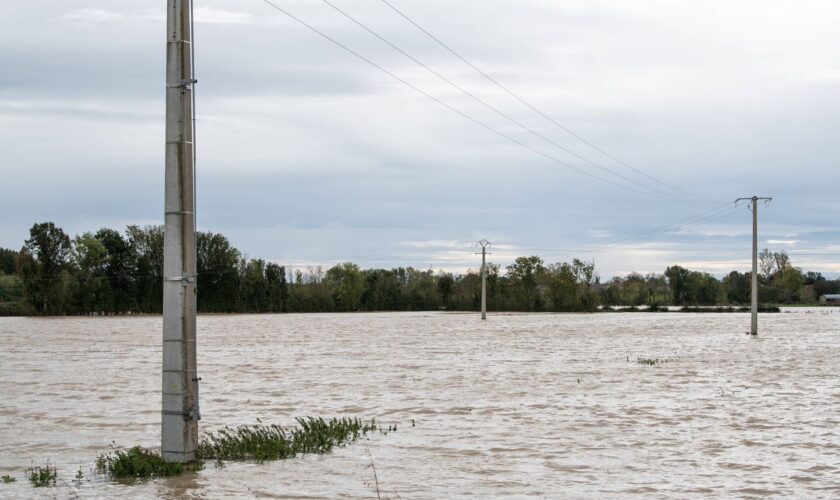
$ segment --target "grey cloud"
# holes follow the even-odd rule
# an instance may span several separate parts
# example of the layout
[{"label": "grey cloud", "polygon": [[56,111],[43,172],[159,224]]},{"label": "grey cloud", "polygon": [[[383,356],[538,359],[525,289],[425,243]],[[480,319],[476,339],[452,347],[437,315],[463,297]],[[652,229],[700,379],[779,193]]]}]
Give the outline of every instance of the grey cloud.
[{"label": "grey cloud", "polygon": [[[199,224],[203,228],[227,233],[249,255],[302,263],[355,259],[372,266],[406,262],[467,268],[471,254],[444,246],[405,249],[404,241],[465,241],[484,236],[508,246],[504,259],[516,252],[543,253],[552,260],[668,225],[739,196],[770,194],[778,197],[762,215],[762,241],[797,239],[799,252],[824,253],[837,239],[833,180],[838,160],[840,70],[833,57],[840,45],[827,21],[838,8],[831,2],[743,2],[602,2],[402,1],[395,3],[479,66],[583,136],[651,175],[712,200],[706,203],[675,203],[638,195],[580,175],[510,143],[417,94],[256,1],[207,0],[197,18]],[[164,29],[162,11],[127,1],[90,1],[81,6],[51,1],[10,5],[0,24],[0,162],[5,181],[0,186],[0,246],[18,247],[32,221],[52,219],[74,232],[130,222],[148,223],[160,220],[162,170]],[[379,2],[345,1],[340,6],[442,73],[552,139],[641,182],[650,182],[576,141],[482,79]],[[525,143],[594,173],[603,173],[534,138],[461,95],[318,2],[290,1],[282,3],[307,21],[450,104]],[[592,254],[604,276],[629,270],[657,270],[677,260],[718,271],[747,261],[737,253],[750,229],[746,211],[692,231],[672,231],[651,239],[651,254]],[[654,249],[687,252],[692,246],[710,249],[705,255],[655,254]],[[831,260],[810,260],[795,256],[833,271]]]}]

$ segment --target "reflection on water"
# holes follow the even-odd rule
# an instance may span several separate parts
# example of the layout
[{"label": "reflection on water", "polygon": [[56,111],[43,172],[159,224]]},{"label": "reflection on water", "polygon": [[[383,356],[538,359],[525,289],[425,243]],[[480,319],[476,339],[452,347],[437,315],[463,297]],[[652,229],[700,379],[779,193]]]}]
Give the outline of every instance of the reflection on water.
[{"label": "reflection on water", "polygon": [[[840,383],[837,309],[792,309],[787,313],[762,316],[760,337],[745,336],[747,314],[692,314],[494,315],[482,324],[476,315],[435,313],[214,316],[199,317],[199,368],[202,379],[202,426],[206,429],[254,422],[293,424],[296,416],[358,416],[398,424],[399,431],[323,455],[263,464],[233,463],[178,477],[127,485],[104,481],[91,471],[96,456],[112,444],[158,446],[160,399],[160,318],[0,318],[0,474],[12,474],[18,482],[0,485],[0,498],[46,495],[58,498],[87,497],[244,498],[368,498],[377,496],[372,460],[383,498],[510,497],[763,497],[772,495],[827,499],[840,495]],[[35,491],[23,477],[24,468],[50,460],[59,467],[59,487]],[[638,364],[638,357],[667,359],[657,367]],[[85,479],[73,480],[81,466]]]}]

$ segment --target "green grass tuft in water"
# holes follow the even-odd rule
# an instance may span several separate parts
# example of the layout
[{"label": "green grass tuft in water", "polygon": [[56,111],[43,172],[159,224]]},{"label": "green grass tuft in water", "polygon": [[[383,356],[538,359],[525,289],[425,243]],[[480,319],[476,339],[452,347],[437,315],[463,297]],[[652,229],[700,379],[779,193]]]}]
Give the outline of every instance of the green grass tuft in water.
[{"label": "green grass tuft in water", "polygon": [[[637,363],[641,365],[648,366],[660,366],[664,364],[670,362],[675,361],[678,359],[675,355],[674,357],[670,357],[662,358],[637,357]],[[629,356],[628,361],[629,363]]]},{"label": "green grass tuft in water", "polygon": [[157,451],[145,449],[137,446],[129,449],[116,449],[110,453],[99,455],[96,462],[97,470],[101,473],[106,473],[116,479],[148,478],[155,477],[166,477],[180,474],[186,470],[198,470],[203,466],[200,461],[188,464],[165,461]]},{"label": "green grass tuft in water", "polygon": [[306,417],[296,419],[300,427],[292,429],[285,429],[278,425],[255,425],[232,428],[226,427],[214,433],[207,433],[202,438],[197,451],[197,456],[202,459],[229,460],[252,460],[257,462],[290,458],[302,453],[315,453],[320,454],[328,452],[333,448],[356,440],[368,433],[377,429],[375,420],[366,423],[356,418],[352,419],[348,418],[325,420],[321,418]]},{"label": "green grass tuft in water", "polygon": [[[30,482],[36,487],[54,486],[56,484],[57,472],[56,468],[48,462],[46,466],[42,467],[40,466],[32,466],[26,470],[26,475]],[[6,480],[4,476],[4,482],[11,482]]]},{"label": "green grass tuft in water", "polygon": [[[129,449],[115,448],[110,452],[99,455],[96,460],[96,471],[118,480],[127,480],[174,476],[189,470],[202,470],[205,459],[215,459],[217,466],[223,466],[223,460],[252,460],[256,462],[289,458],[306,453],[326,453],[336,446],[342,446],[378,429],[375,420],[363,421],[357,418],[328,419],[308,417],[297,419],[298,427],[287,430],[278,425],[255,425],[232,428],[226,427],[214,433],[205,433],[202,437],[196,452],[196,461],[187,464],[165,461],[156,450],[145,449],[138,446]],[[35,486],[55,485],[56,469],[48,463],[47,467],[34,467],[27,470],[27,475]],[[380,429],[381,433],[395,432],[398,427],[394,424],[386,429]],[[4,482],[13,482],[14,478],[3,476]],[[80,481],[83,476],[81,468],[76,477]]]}]

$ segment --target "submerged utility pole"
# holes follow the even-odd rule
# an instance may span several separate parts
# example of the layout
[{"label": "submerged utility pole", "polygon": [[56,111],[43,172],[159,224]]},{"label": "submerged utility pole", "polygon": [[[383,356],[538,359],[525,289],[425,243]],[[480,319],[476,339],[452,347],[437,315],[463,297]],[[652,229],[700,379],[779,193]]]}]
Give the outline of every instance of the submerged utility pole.
[{"label": "submerged utility pole", "polygon": [[193,110],[193,86],[196,82],[193,73],[193,56],[192,37],[193,33],[192,0],[167,0],[166,83],[165,207],[163,309],[162,421],[161,434],[161,455],[164,460],[175,462],[194,461],[198,438],[199,402],[196,362],[196,283],[194,131]]},{"label": "submerged utility pole", "polygon": [[476,243],[481,247],[482,262],[481,269],[481,319],[486,321],[486,259],[487,249],[492,243],[484,239],[483,239]]},{"label": "submerged utility pole", "polygon": [[749,200],[753,217],[752,234],[752,260],[751,283],[751,324],[750,335],[757,335],[758,323],[758,258],[757,215],[758,211],[757,202],[762,199],[768,204],[772,199],[772,197],[761,197],[754,196],[747,198],[739,198],[735,200],[736,205],[740,201],[745,200]]}]

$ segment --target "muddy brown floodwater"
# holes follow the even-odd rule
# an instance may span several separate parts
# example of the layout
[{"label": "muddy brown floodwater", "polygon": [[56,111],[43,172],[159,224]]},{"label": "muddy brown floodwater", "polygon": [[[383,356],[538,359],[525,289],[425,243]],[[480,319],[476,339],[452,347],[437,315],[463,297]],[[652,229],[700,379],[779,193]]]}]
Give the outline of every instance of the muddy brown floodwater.
[{"label": "muddy brown floodwater", "polygon": [[[92,475],[95,456],[111,446],[159,446],[161,321],[158,317],[82,318],[0,318],[0,475],[9,474],[18,481],[0,485],[2,498],[375,498],[378,491],[370,461],[374,462],[381,498],[618,498],[763,497],[840,498],[840,309],[795,309],[761,316],[759,338],[743,335],[749,324],[748,314],[575,314],[491,315],[483,324],[475,314],[422,313],[201,316],[198,321],[203,430],[255,422],[293,424],[296,416],[357,416],[399,426],[397,431],[321,455],[262,464],[232,463],[175,478],[120,484]],[[24,477],[24,469],[50,460],[58,469],[58,486],[35,490]],[[639,357],[664,360],[655,367],[638,363]],[[84,479],[73,479],[81,467]]]}]

